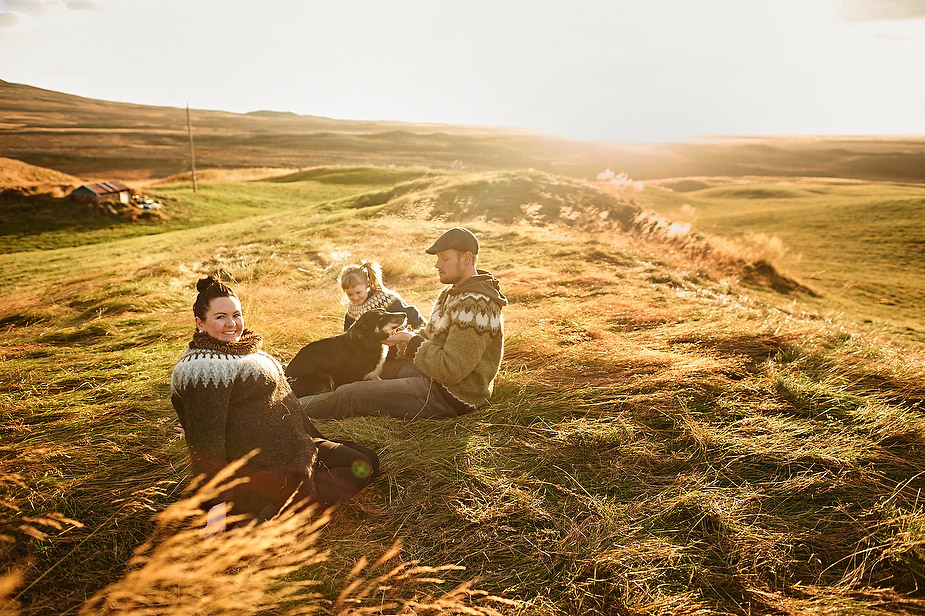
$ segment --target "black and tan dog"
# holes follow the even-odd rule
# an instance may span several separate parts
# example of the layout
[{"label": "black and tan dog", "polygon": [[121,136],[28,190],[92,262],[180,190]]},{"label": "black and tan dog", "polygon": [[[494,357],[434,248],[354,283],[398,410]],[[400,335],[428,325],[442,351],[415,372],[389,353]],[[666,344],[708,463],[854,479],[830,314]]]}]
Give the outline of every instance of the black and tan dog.
[{"label": "black and tan dog", "polygon": [[406,314],[386,312],[380,309],[366,311],[345,333],[315,341],[303,347],[286,367],[285,372],[294,393],[299,397],[334,389],[343,384],[361,380],[370,380],[378,377],[388,353],[388,347],[382,343],[394,330],[405,323]]}]

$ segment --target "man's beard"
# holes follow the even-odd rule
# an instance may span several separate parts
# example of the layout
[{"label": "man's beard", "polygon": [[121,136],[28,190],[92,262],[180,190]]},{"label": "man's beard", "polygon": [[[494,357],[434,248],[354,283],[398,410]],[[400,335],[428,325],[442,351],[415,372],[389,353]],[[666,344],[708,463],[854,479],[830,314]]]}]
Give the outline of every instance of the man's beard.
[{"label": "man's beard", "polygon": [[446,284],[452,285],[458,283],[462,276],[460,272],[450,272],[440,272],[440,279],[441,283]]}]

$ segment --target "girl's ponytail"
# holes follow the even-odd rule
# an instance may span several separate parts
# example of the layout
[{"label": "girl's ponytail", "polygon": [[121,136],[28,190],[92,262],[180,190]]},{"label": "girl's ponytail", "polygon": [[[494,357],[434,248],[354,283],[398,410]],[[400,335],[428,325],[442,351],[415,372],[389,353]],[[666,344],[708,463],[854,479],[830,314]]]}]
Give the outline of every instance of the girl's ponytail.
[{"label": "girl's ponytail", "polygon": [[382,278],[382,270],[380,264],[375,261],[363,261],[359,268],[365,271],[369,287],[371,291],[381,291],[385,290]]}]

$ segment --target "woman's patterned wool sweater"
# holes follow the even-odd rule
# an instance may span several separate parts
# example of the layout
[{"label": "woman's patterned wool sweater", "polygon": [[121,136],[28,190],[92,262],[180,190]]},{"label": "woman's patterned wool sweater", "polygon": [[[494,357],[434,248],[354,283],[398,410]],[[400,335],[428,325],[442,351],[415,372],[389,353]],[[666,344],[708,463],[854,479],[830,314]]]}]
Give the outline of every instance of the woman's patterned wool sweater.
[{"label": "woman's patterned wool sweater", "polygon": [[488,272],[478,270],[477,274],[457,286],[445,288],[436,301],[429,321],[423,329],[419,330],[407,345],[406,356],[412,357],[416,368],[442,385],[450,395],[469,406],[478,408],[486,404],[493,391],[493,381],[499,369],[503,354],[503,322],[502,309],[507,303],[496,278]]},{"label": "woman's patterned wool sweater", "polygon": [[299,498],[312,496],[312,480],[317,450],[302,424],[298,399],[293,395],[278,361],[260,349],[261,337],[246,329],[238,342],[229,343],[220,341],[204,333],[197,333],[173,370],[171,381],[171,399],[184,429],[194,475],[205,474],[208,479],[228,463],[260,448],[242,472],[250,481],[237,487],[229,497],[235,504],[234,513],[256,513],[277,508],[299,488]]}]

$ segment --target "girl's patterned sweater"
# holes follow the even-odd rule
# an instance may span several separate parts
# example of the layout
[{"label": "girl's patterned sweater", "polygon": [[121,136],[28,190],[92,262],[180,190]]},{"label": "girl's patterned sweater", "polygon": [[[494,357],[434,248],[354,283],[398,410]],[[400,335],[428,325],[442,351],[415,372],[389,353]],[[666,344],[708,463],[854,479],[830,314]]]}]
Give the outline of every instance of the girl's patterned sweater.
[{"label": "girl's patterned sweater", "polygon": [[408,325],[414,330],[424,325],[424,320],[416,307],[408,304],[397,294],[391,291],[380,291],[371,292],[363,303],[358,305],[349,302],[347,312],[344,318],[344,332],[363,314],[371,309],[382,309],[388,312],[402,312],[406,314]]}]

